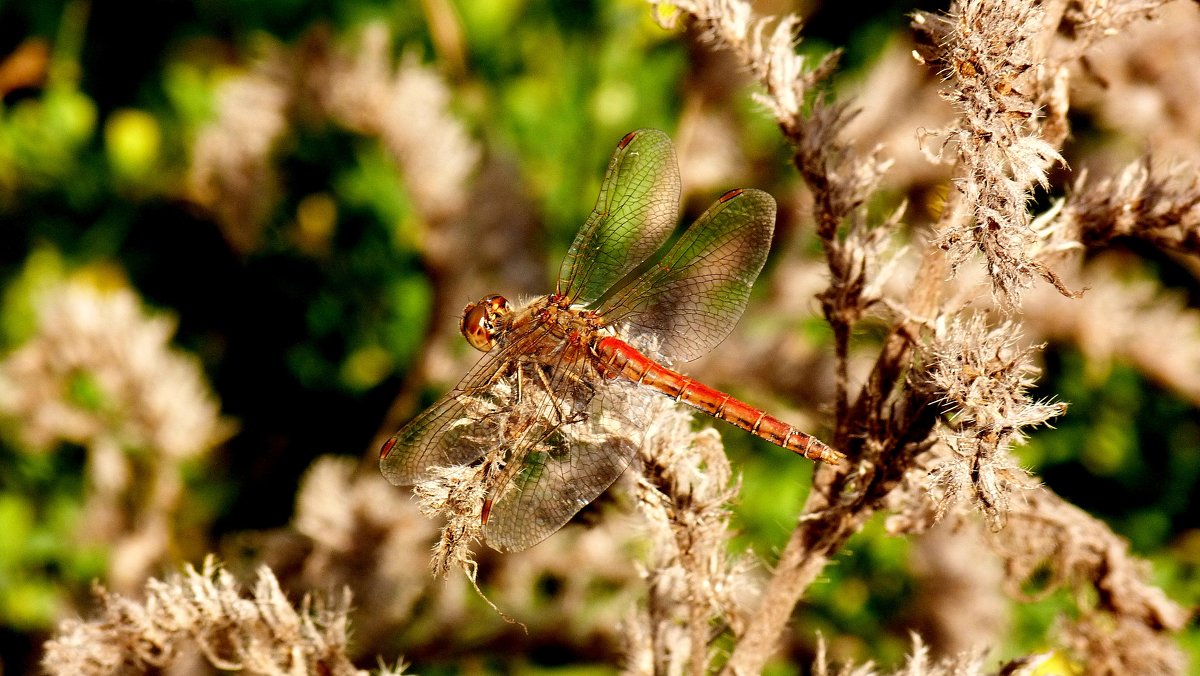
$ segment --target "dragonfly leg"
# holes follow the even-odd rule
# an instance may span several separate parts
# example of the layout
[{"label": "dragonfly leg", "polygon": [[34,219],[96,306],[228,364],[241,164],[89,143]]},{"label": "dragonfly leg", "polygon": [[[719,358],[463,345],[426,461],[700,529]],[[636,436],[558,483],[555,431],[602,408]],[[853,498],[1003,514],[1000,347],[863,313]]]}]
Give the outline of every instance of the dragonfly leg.
[{"label": "dragonfly leg", "polygon": [[[537,368],[535,372],[543,389],[548,395],[549,402],[554,410],[556,421],[554,428],[583,421],[587,415],[581,410],[575,411],[569,415],[564,409],[560,397],[556,394],[562,394],[566,388],[563,384],[553,385],[548,374],[549,367],[545,365],[539,365],[545,368]],[[589,399],[594,393],[594,388],[576,374],[567,372],[566,376],[572,381],[571,386],[582,386],[588,389],[586,395]]]},{"label": "dragonfly leg", "polygon": [[[553,436],[562,434],[562,429],[568,425],[583,421],[585,416],[581,414],[573,419],[565,419],[560,416],[559,421],[549,425],[543,430],[536,429],[541,426],[536,422],[527,426],[520,439],[514,441],[512,449],[526,449],[522,455],[511,455],[506,458],[504,466],[492,481],[482,506],[480,516],[482,525],[486,526],[495,502],[511,482],[518,485],[513,487],[519,490],[531,477],[539,474],[546,458],[555,455]],[[524,439],[536,435],[533,441],[528,442]]]},{"label": "dragonfly leg", "polygon": [[[523,490],[527,482],[536,480],[549,459],[559,457],[570,445],[570,440],[563,435],[566,427],[589,420],[588,405],[595,393],[595,386],[568,369],[554,369],[548,364],[534,360],[525,360],[517,368],[517,401],[524,404],[526,395],[536,396],[540,388],[542,398],[540,402],[529,402],[539,409],[536,413],[519,416],[522,427],[508,445],[506,463],[491,485],[481,509],[481,523],[486,526],[494,505],[511,483],[516,490]],[[526,410],[524,406],[518,406],[516,410]]]}]

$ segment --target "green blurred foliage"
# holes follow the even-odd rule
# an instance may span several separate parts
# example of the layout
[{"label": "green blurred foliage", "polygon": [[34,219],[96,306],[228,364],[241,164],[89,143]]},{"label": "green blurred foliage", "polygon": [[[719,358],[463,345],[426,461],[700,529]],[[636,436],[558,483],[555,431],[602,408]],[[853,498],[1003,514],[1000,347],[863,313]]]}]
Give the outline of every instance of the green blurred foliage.
[{"label": "green blurred foliage", "polygon": [[6,350],[16,347],[34,334],[38,324],[36,302],[37,296],[56,283],[62,281],[66,275],[65,262],[55,249],[44,246],[38,246],[27,252],[27,256],[16,273],[7,278],[0,304],[0,346]]},{"label": "green blurred foliage", "polygon": [[106,566],[106,553],[103,544],[80,544],[78,526],[81,513],[81,454],[76,451],[38,454],[0,454],[0,624],[21,631],[42,630],[61,618],[63,611],[80,601],[93,580],[103,576]]},{"label": "green blurred foliage", "polygon": [[641,3],[624,0],[606,3],[503,2],[493,3],[464,3],[458,6],[471,51],[473,74],[479,78],[480,91],[468,88],[466,105],[481,125],[481,134],[511,151],[522,164],[523,175],[562,250],[593,207],[605,164],[616,140],[629,130],[641,127],[671,128],[678,117],[686,55],[680,44],[655,25]]},{"label": "green blurred foliage", "polygon": [[1200,482],[1200,467],[1194,455],[1200,446],[1200,425],[1190,404],[1155,386],[1128,365],[1116,363],[1100,369],[1071,347],[1062,346],[1048,353],[1046,378],[1042,385],[1042,394],[1070,401],[1070,414],[1057,421],[1055,427],[1036,433],[1023,457],[1064,497],[1093,514],[1105,519],[1117,532],[1130,540],[1136,552],[1146,556],[1170,546],[1180,538],[1195,537],[1199,527],[1196,487]]}]

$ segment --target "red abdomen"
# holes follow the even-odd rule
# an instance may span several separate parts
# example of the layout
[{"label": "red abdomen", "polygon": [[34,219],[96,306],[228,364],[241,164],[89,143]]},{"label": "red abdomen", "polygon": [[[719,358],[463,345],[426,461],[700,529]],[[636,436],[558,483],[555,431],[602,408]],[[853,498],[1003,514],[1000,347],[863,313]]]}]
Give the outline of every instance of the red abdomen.
[{"label": "red abdomen", "polygon": [[833,464],[837,463],[845,457],[819,440],[772,416],[733,397],[660,365],[625,342],[615,337],[607,337],[600,340],[594,348],[610,375],[617,375],[670,396],[699,410],[750,432],[770,442],[809,458]]}]

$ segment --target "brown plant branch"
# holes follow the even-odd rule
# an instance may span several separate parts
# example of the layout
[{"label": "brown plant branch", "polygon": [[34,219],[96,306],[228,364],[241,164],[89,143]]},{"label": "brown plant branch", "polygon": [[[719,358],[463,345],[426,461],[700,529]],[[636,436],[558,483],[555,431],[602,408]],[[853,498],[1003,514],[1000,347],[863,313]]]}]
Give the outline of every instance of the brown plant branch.
[{"label": "brown plant branch", "polygon": [[647,583],[647,608],[633,634],[646,637],[639,668],[629,668],[631,673],[688,673],[698,676],[708,673],[714,657],[710,649],[711,641],[729,626],[737,633],[744,623],[747,601],[754,593],[747,576],[751,568],[748,558],[729,555],[730,530],[728,504],[740,488],[715,430],[691,431],[691,415],[661,398],[655,398],[651,426],[638,456],[642,465],[635,490],[638,508],[647,521],[652,548],[643,574]]}]

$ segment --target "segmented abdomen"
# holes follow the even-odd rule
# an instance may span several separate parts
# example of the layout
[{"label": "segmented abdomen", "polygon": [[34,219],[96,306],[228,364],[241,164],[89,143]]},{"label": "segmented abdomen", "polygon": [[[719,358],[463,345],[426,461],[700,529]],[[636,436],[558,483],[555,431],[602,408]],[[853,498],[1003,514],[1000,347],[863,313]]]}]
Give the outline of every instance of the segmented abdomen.
[{"label": "segmented abdomen", "polygon": [[834,464],[840,462],[844,456],[816,438],[801,431],[779,419],[733,397],[662,366],[618,338],[605,337],[596,344],[596,352],[611,374],[620,376],[663,393],[706,413],[750,432],[770,442],[808,458]]}]

